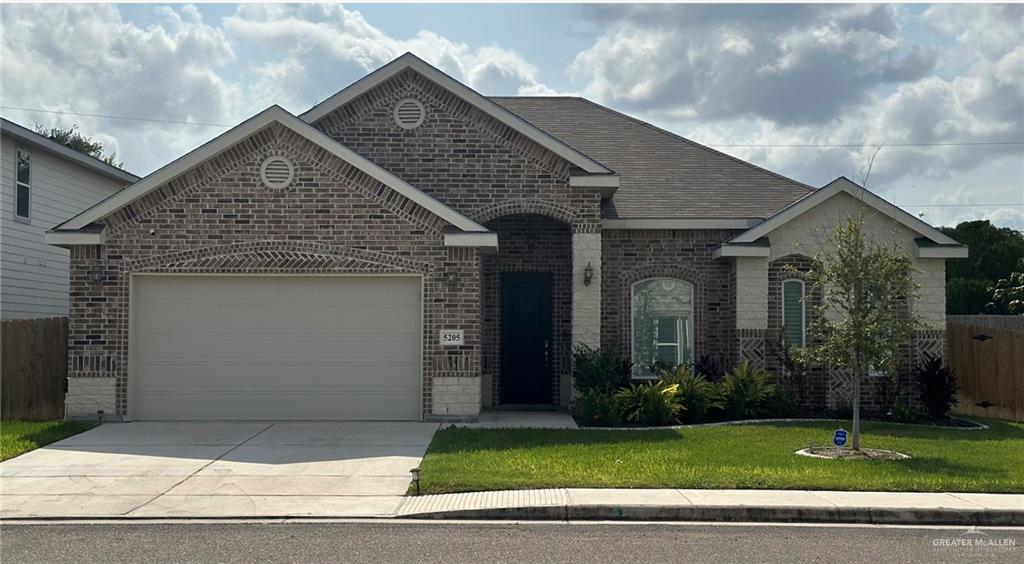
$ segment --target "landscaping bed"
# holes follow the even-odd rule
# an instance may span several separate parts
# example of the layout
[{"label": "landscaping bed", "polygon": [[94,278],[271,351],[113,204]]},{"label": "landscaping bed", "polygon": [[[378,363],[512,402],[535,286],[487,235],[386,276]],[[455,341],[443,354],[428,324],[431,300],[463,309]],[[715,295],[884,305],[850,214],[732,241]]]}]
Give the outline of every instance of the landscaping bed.
[{"label": "landscaping bed", "polygon": [[94,427],[97,423],[81,421],[24,421],[12,420],[0,422],[0,460],[7,460],[51,443],[85,431]]},{"label": "landscaping bed", "polygon": [[627,430],[447,429],[437,432],[421,465],[421,490],[426,493],[567,487],[797,489],[885,491],[1024,493],[1024,424],[986,419],[989,428],[967,432],[956,429],[874,422],[863,423],[863,447],[894,450],[912,456],[906,460],[826,460],[795,455],[796,450],[829,444],[836,422],[758,423],[702,426],[641,432]]}]

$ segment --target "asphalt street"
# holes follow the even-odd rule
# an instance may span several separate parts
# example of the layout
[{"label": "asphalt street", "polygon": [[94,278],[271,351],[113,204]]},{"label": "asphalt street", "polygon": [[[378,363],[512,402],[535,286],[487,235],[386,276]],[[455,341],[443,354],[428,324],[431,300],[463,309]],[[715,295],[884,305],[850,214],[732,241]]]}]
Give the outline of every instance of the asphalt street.
[{"label": "asphalt street", "polygon": [[0,559],[4,564],[54,562],[436,562],[453,563],[504,562],[586,562],[590,563],[699,562],[868,562],[873,563],[1024,562],[1024,529],[995,529],[919,528],[856,526],[801,526],[617,523],[392,522],[276,523],[47,524],[43,525],[4,524],[0,529]]}]

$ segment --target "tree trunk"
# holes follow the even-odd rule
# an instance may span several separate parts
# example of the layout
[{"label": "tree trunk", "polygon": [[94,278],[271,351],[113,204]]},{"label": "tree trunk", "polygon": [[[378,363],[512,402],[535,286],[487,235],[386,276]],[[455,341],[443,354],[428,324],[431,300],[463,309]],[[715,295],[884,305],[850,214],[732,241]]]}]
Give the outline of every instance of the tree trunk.
[{"label": "tree trunk", "polygon": [[853,412],[852,431],[852,449],[860,451],[860,407],[861,385],[861,378],[860,355],[857,351],[854,355],[853,378],[853,403],[852,408]]}]

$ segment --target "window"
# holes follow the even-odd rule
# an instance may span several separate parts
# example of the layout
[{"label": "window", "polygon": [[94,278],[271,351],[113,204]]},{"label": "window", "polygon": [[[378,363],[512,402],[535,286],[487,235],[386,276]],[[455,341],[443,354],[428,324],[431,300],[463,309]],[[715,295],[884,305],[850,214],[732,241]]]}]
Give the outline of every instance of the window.
[{"label": "window", "polygon": [[783,330],[786,341],[792,345],[801,347],[805,346],[805,285],[802,280],[792,279],[782,282],[783,306]]},{"label": "window", "polygon": [[15,214],[17,218],[27,220],[30,218],[30,203],[31,193],[30,170],[30,155],[27,151],[17,150],[17,161],[15,205]]},{"label": "window", "polygon": [[635,377],[653,377],[655,365],[670,368],[691,362],[693,357],[692,317],[693,313],[693,287],[689,282],[671,278],[656,278],[637,282],[632,289],[632,351]]}]

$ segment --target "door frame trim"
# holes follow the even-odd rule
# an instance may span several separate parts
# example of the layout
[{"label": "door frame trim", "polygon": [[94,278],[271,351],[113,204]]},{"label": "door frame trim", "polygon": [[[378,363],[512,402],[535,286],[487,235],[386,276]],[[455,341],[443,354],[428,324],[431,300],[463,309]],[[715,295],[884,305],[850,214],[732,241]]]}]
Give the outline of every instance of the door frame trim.
[{"label": "door frame trim", "polygon": [[131,272],[128,277],[128,320],[127,333],[124,337],[126,344],[122,349],[127,356],[126,369],[126,382],[124,394],[126,409],[122,421],[131,422],[135,413],[135,383],[137,370],[134,333],[136,321],[135,308],[135,296],[138,277],[162,277],[249,277],[272,278],[288,277],[325,278],[369,278],[392,277],[413,278],[418,280],[420,304],[419,313],[419,328],[421,335],[418,354],[419,368],[419,380],[417,393],[419,397],[419,412],[416,421],[425,421],[424,389],[425,341],[428,336],[425,326],[425,292],[424,275],[420,273],[223,273],[211,272],[189,273],[161,272]]}]

